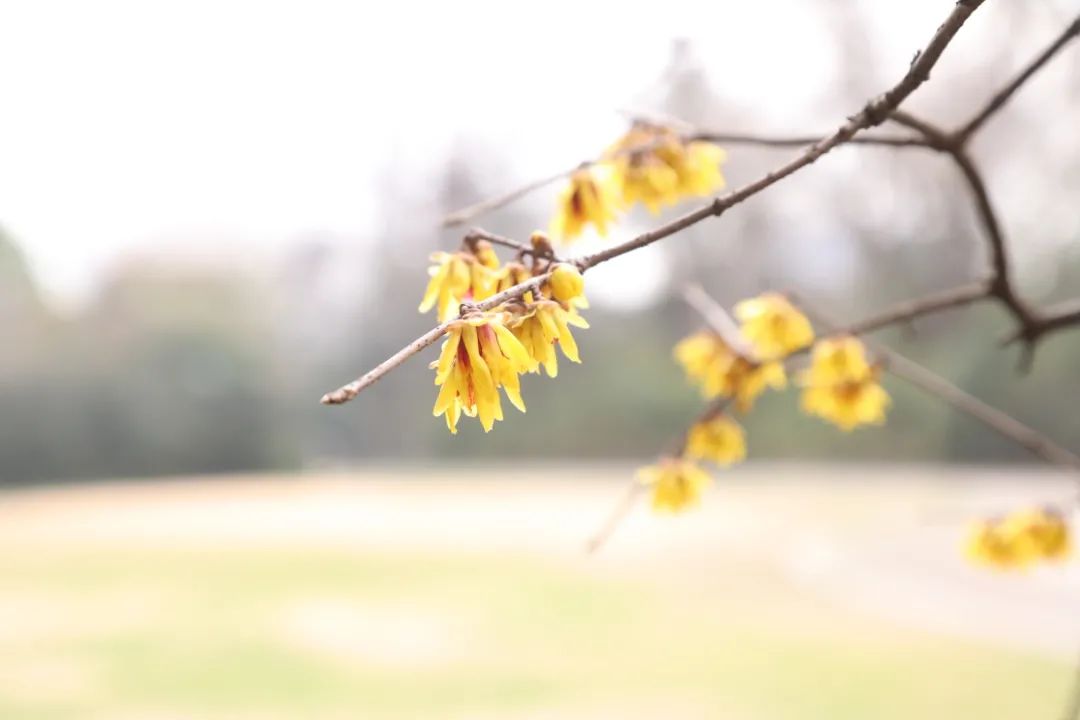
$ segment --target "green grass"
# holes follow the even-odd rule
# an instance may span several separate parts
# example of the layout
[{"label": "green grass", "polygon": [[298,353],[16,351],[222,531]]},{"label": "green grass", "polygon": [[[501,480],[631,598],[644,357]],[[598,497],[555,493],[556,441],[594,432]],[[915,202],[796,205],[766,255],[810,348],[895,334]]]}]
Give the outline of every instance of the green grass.
[{"label": "green grass", "polygon": [[7,629],[0,631],[0,717],[17,720],[198,718],[202,720],[285,718],[766,718],[771,719],[1052,718],[1063,700],[1070,671],[1064,664],[888,626],[814,603],[769,580],[752,581],[753,567],[669,585],[515,556],[423,553],[375,554],[342,550],[146,550],[84,551],[72,548],[26,554],[0,553],[0,606]]}]

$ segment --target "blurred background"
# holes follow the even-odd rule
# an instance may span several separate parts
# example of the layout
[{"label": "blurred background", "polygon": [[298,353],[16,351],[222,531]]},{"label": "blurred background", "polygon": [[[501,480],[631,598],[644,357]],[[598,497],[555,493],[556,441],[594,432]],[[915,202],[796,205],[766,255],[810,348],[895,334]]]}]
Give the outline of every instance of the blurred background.
[{"label": "blurred background", "polygon": [[[384,359],[434,322],[416,313],[430,251],[457,247],[463,230],[439,230],[443,214],[597,155],[626,129],[626,112],[662,113],[714,131],[822,135],[898,78],[952,6],[943,0],[887,4],[787,0],[766,4],[669,2],[660,7],[553,2],[527,7],[473,1],[442,6],[313,2],[79,2],[0,3],[0,524],[0,718],[529,717],[1041,717],[1060,711],[1080,633],[1080,578],[1070,566],[1016,578],[984,577],[956,559],[956,532],[967,516],[1067,495],[1068,479],[1032,467],[1030,456],[940,403],[887,380],[895,404],[886,427],[846,434],[799,413],[797,393],[767,394],[746,421],[751,463],[721,476],[721,487],[692,518],[667,521],[636,512],[600,557],[583,558],[580,546],[617,500],[623,484],[694,416],[700,401],[670,357],[672,344],[700,324],[678,292],[695,280],[727,305],[771,288],[798,292],[843,320],[986,273],[987,252],[964,187],[949,161],[922,150],[846,147],[714,221],[589,272],[590,329],[578,335],[583,364],[562,363],[558,379],[525,378],[526,415],[513,412],[487,436],[471,421],[455,437],[432,415],[431,350],[341,409],[320,407],[317,398]],[[1080,53],[1071,48],[1042,70],[973,141],[1002,220],[1019,288],[1035,304],[1080,294]],[[1018,375],[1016,350],[997,347],[1011,322],[993,304],[948,313],[881,334],[882,339],[1068,447],[1080,450],[1080,333],[1060,332],[1041,344],[1032,373]],[[1076,0],[990,1],[971,18],[907,108],[948,127],[962,123],[1076,16]],[[551,186],[475,222],[519,240],[549,223],[559,187]],[[792,151],[730,146],[724,175],[737,188],[786,159]],[[635,210],[606,240],[587,236],[574,250],[593,251],[664,221]]]}]

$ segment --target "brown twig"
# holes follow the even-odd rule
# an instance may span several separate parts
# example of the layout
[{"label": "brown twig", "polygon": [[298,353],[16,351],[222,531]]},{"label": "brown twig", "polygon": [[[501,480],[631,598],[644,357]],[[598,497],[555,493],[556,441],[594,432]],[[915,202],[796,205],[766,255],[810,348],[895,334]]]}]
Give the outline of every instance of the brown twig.
[{"label": "brown twig", "polygon": [[1049,463],[1072,470],[1080,470],[1080,457],[1054,442],[1041,433],[1004,412],[991,406],[934,372],[895,351],[875,343],[872,347],[873,352],[883,359],[887,370],[975,419]]},{"label": "brown twig", "polygon": [[1003,107],[1017,90],[1022,86],[1059,51],[1071,40],[1080,35],[1080,15],[1070,25],[1066,27],[1060,36],[1041,53],[1021,72],[1009,83],[996,93],[990,100],[985,107],[954,133],[960,144],[964,144],[989,118]]},{"label": "brown twig", "polygon": [[644,488],[642,484],[635,479],[628,483],[625,492],[594,536],[589,539],[585,547],[586,553],[593,554],[603,547],[633,509]]},{"label": "brown twig", "polygon": [[692,284],[683,289],[683,296],[686,302],[698,311],[703,317],[706,322],[720,337],[724,344],[738,356],[751,363],[757,363],[758,359],[753,347],[743,336],[737,324],[723,306],[713,300],[703,289],[700,285]]}]

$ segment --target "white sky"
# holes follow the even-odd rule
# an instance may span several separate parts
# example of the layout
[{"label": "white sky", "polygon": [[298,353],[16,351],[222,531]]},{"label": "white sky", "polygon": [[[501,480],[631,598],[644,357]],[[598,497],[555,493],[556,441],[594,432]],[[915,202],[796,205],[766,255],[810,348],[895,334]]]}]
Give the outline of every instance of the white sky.
[{"label": "white sky", "polygon": [[[39,280],[59,299],[78,299],[92,288],[101,271],[129,254],[188,241],[226,257],[258,248],[271,251],[312,230],[352,235],[362,233],[375,216],[368,189],[391,160],[405,174],[445,152],[456,134],[466,133],[506,152],[519,178],[546,173],[594,153],[622,127],[616,112],[657,77],[675,37],[689,37],[727,95],[773,119],[773,127],[806,130],[805,109],[833,70],[832,38],[815,6],[805,1],[617,3],[557,2],[380,3],[242,0],[199,2],[0,0],[0,221],[27,251]],[[899,74],[952,4],[944,0],[862,4],[885,32],[874,40],[885,70]]]}]

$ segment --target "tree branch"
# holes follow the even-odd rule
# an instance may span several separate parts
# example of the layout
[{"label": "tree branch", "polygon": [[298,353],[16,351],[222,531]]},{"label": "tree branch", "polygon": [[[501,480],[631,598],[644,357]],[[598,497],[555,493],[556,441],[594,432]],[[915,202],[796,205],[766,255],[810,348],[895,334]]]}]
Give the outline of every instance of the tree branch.
[{"label": "tree branch", "polygon": [[1080,15],[1070,25],[1065,28],[1061,35],[1038,56],[1020,73],[1013,80],[994,95],[983,109],[979,112],[953,134],[961,146],[995,113],[1003,107],[1017,90],[1024,84],[1072,39],[1080,35]]},{"label": "tree branch", "polygon": [[[956,33],[974,10],[982,4],[983,0],[959,0],[940,27],[936,30],[923,51],[917,55],[906,73],[894,87],[869,102],[830,135],[816,142],[791,161],[740,189],[721,197],[661,227],[603,251],[574,260],[582,271],[662,239],[713,216],[719,216],[727,209],[742,202],[813,162],[836,147],[845,143],[861,130],[881,124],[903,100],[928,79],[930,71]],[[444,323],[429,331],[357,380],[323,396],[323,404],[340,404],[353,399],[358,393],[376,382],[407,359],[430,345],[448,331],[448,325]],[[478,309],[487,309],[536,287],[543,279],[534,278],[478,305]],[[454,222],[465,222],[459,217]]]}]

